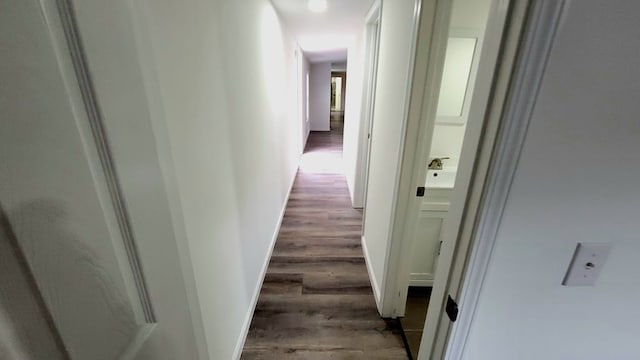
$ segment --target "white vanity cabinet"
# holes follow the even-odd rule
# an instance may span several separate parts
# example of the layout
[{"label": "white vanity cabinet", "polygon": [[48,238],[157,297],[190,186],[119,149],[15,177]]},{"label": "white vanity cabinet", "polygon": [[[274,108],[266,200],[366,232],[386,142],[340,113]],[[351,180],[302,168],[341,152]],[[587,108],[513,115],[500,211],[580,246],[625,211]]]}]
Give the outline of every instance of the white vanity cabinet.
[{"label": "white vanity cabinet", "polygon": [[432,286],[434,278],[440,245],[440,237],[443,220],[447,216],[450,204],[450,196],[453,188],[427,188],[422,205],[412,246],[410,269],[410,286]]}]

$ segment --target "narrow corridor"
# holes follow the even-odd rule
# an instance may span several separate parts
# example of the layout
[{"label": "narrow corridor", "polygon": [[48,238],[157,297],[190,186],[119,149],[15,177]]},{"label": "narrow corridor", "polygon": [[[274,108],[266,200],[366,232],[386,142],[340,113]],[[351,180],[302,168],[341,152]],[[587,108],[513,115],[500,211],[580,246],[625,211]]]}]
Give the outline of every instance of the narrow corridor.
[{"label": "narrow corridor", "polygon": [[401,336],[393,324],[380,318],[377,311],[368,276],[360,241],[362,221],[361,211],[352,209],[342,168],[342,126],[327,132],[311,132],[293,187],[280,231],[265,279],[241,359],[407,359]]}]

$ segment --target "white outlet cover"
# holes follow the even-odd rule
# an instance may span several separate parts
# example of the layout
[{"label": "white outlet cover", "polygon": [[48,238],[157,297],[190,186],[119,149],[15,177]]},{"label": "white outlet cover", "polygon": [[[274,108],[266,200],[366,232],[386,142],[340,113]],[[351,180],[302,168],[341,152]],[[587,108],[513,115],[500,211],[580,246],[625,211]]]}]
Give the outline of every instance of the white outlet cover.
[{"label": "white outlet cover", "polygon": [[612,247],[612,243],[578,243],[573,257],[562,284],[566,286],[593,286],[599,275],[610,252]]}]

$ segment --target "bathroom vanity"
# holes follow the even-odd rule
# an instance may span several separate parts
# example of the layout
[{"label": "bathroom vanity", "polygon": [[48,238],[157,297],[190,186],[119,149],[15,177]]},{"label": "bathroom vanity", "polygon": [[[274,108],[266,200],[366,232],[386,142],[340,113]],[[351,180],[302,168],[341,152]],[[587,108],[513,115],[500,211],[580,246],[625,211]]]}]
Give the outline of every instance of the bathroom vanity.
[{"label": "bathroom vanity", "polygon": [[409,286],[432,286],[435,274],[440,247],[440,237],[442,224],[449,211],[451,194],[454,188],[456,168],[445,168],[441,170],[427,170],[426,189],[417,224],[417,229],[412,245]]}]

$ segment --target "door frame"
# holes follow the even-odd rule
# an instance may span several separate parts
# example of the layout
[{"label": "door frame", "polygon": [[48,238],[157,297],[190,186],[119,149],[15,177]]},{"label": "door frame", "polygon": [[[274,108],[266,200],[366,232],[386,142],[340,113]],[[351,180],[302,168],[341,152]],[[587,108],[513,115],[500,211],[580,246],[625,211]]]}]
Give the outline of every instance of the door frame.
[{"label": "door frame", "polygon": [[[435,13],[423,12],[420,33],[422,39],[431,36],[431,44],[425,41],[420,41],[417,54],[418,63],[426,64],[425,69],[415,68],[414,84],[403,152],[398,201],[396,208],[394,226],[392,230],[392,250],[389,261],[387,282],[384,302],[386,310],[391,316],[403,316],[405,308],[409,283],[410,257],[414,238],[417,234],[417,224],[423,199],[414,194],[417,187],[424,186],[430,149],[437,117],[436,113],[440,86],[450,28],[450,17],[454,0],[440,0],[436,2]],[[487,26],[481,44],[482,48],[469,113],[470,118],[480,119],[480,121],[468,121],[457,173],[455,186],[450,199],[451,204],[447,216],[443,221],[440,238],[442,242],[441,252],[437,262],[437,269],[431,299],[438,297],[447,290],[438,282],[438,274],[448,274],[454,255],[451,250],[455,248],[458,230],[463,217],[468,192],[472,180],[479,143],[483,132],[485,115],[490,96],[504,26],[507,16],[508,4],[501,0],[494,0],[491,4]],[[429,309],[436,309],[443,304],[431,300]]]},{"label": "door frame", "polygon": [[296,99],[297,103],[296,106],[297,110],[298,120],[300,139],[298,149],[298,153],[300,157],[304,150],[306,139],[305,132],[304,99],[303,101],[304,91],[304,87],[303,83],[304,79],[303,68],[304,68],[303,64],[304,58],[300,47],[297,43],[295,48],[296,74]]},{"label": "door frame", "polygon": [[[376,0],[371,7],[366,16],[365,21],[365,68],[362,86],[363,92],[361,107],[361,114],[360,127],[358,135],[358,158],[356,172],[353,207],[365,209],[368,184],[371,143],[371,130],[373,127],[373,119],[376,89],[379,52],[380,24],[382,8],[381,0]],[[365,217],[363,213],[363,230]]]},{"label": "door frame", "polygon": [[[440,359],[444,353],[450,323],[442,321],[445,302],[451,285],[461,279],[462,274],[454,272],[467,256],[469,241],[462,241],[463,247],[459,248],[461,224],[469,218],[471,190],[484,183],[484,177],[478,175],[486,172],[490,163],[479,161],[479,154],[490,153],[494,143],[485,139],[494,140],[498,127],[488,127],[487,109],[501,109],[505,99],[494,96],[495,87],[508,83],[513,64],[509,57],[514,55],[503,51],[508,39],[518,44],[519,32],[508,34],[515,29],[520,29],[525,17],[512,16],[511,9],[526,9],[529,0],[493,0],[482,45],[478,71],[470,113],[482,121],[468,123],[456,181],[456,189],[453,194],[448,218],[444,220],[441,237],[443,241],[423,335],[419,359]],[[397,196],[390,239],[390,251],[386,270],[382,306],[382,316],[403,316],[409,281],[409,257],[422,199],[414,194],[416,188],[425,184],[426,164],[436,119],[436,111],[449,31],[453,0],[436,0],[435,10],[423,8],[420,15],[419,41],[416,52],[416,63],[427,66],[414,68],[410,105],[402,151]],[[498,74],[507,75],[499,78]]]},{"label": "door frame", "polygon": [[[504,44],[502,60],[510,66],[502,66],[497,77],[491,108],[487,115],[487,126],[489,135],[483,141],[483,153],[479,154],[478,168],[485,170],[477,172],[467,207],[469,213],[461,227],[459,248],[456,254],[447,286],[449,293],[459,299],[459,307],[464,310],[457,322],[440,321],[444,314],[440,314],[439,325],[434,319],[428,331],[436,333],[434,352],[418,359],[462,359],[465,348],[491,257],[512,181],[514,177],[548,59],[560,24],[568,5],[569,1],[519,0],[514,3],[510,24]],[[439,314],[432,314],[433,319]]]},{"label": "door frame", "polygon": [[[436,113],[439,92],[444,66],[451,14],[454,0],[421,0],[413,73],[409,93],[409,106],[400,158],[400,168],[398,174],[397,190],[390,232],[390,241],[388,257],[383,286],[382,299],[382,315],[393,317],[404,316],[409,281],[410,253],[418,221],[423,198],[415,196],[417,186],[424,186],[426,174],[426,155],[431,147],[432,137],[436,120]],[[441,263],[444,257],[441,251],[437,268],[442,269]]]},{"label": "door frame", "polygon": [[331,70],[331,79],[336,78],[341,78],[340,97],[340,106],[341,104],[340,110],[336,110],[330,109],[331,114],[332,113],[340,113],[344,114],[345,110],[346,85],[346,80],[347,74],[346,70]]}]

